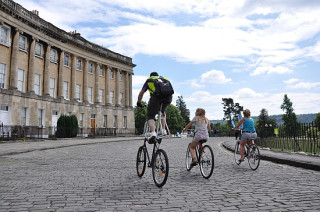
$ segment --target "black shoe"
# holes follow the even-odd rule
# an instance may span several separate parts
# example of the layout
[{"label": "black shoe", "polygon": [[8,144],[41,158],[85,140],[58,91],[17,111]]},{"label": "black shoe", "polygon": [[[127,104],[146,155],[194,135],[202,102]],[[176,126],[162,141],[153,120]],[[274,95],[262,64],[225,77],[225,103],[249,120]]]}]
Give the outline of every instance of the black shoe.
[{"label": "black shoe", "polygon": [[193,167],[198,165],[198,164],[197,160],[192,159],[192,161],[190,165],[190,169],[193,168]]},{"label": "black shoe", "polygon": [[154,144],[156,141],[156,136],[152,136],[148,141],[149,144]]}]

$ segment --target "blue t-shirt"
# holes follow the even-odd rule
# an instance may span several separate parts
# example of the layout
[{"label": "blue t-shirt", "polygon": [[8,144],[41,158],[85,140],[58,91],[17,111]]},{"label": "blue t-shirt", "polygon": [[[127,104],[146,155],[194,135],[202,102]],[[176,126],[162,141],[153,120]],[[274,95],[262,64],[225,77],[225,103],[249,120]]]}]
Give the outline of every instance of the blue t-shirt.
[{"label": "blue t-shirt", "polygon": [[251,118],[244,118],[245,122],[244,120],[243,126],[243,130],[246,131],[252,132],[256,131],[255,128],[254,124],[254,120]]}]

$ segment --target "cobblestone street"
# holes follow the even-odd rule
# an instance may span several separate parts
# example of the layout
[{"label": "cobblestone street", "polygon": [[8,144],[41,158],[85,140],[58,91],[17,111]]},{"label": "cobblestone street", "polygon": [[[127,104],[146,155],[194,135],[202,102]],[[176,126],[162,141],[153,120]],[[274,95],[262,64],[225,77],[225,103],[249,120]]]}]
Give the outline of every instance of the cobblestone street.
[{"label": "cobblestone street", "polygon": [[168,153],[170,168],[167,183],[160,189],[153,182],[150,168],[147,168],[143,177],[139,178],[136,173],[135,161],[138,148],[144,140],[132,140],[128,137],[128,141],[112,142],[88,145],[83,145],[32,152],[0,157],[0,211],[320,211],[320,172],[285,165],[277,164],[262,160],[259,167],[255,172],[251,170],[246,161],[239,166],[235,164],[232,153],[223,148],[221,142],[235,138],[211,138],[207,143],[213,147],[215,160],[215,167],[212,177],[207,180],[202,177],[198,166],[188,172],[185,167],[185,153],[191,138],[178,138],[164,139],[160,147]]}]

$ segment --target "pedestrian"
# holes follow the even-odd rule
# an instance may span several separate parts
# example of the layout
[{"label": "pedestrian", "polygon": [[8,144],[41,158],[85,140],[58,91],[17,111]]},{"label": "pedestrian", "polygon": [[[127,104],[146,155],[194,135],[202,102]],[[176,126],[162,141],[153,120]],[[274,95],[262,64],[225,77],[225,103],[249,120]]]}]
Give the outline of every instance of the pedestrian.
[{"label": "pedestrian", "polygon": [[173,88],[169,80],[166,78],[159,76],[157,72],[152,72],[149,77],[144,84],[138,95],[137,106],[142,107],[141,101],[145,92],[148,90],[150,94],[150,97],[147,108],[147,120],[151,133],[150,138],[148,142],[150,143],[154,143],[157,135],[155,131],[155,116],[161,108],[162,116],[161,120],[162,130],[161,134],[166,134],[165,128],[166,122],[166,118],[165,111],[172,101],[172,95],[174,92]]},{"label": "pedestrian", "polygon": [[244,158],[244,146],[248,138],[252,138],[256,139],[257,135],[255,128],[254,120],[251,117],[251,113],[249,109],[247,109],[243,111],[243,114],[244,116],[237,125],[233,128],[231,129],[236,130],[237,130],[242,123],[243,125],[243,132],[241,137],[240,146],[240,154],[241,156],[239,161],[238,161],[239,163],[243,162]]},{"label": "pedestrian", "polygon": [[199,141],[202,140],[207,140],[209,139],[209,135],[208,131],[212,130],[211,129],[209,120],[206,118],[205,114],[205,110],[202,108],[197,108],[195,114],[194,118],[189,122],[183,130],[184,131],[185,131],[189,128],[194,124],[195,124],[195,134],[190,146],[190,152],[192,157],[192,161],[190,167],[191,168],[196,165],[197,165],[197,162],[195,150],[196,146],[200,144]]}]

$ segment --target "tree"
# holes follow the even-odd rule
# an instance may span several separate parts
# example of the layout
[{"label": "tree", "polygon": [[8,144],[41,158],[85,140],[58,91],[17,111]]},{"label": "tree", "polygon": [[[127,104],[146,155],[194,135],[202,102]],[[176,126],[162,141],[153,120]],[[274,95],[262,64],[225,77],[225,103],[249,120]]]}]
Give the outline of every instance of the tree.
[{"label": "tree", "polygon": [[138,134],[142,134],[144,129],[144,125],[147,119],[147,111],[146,102],[142,101],[141,104],[145,107],[141,108],[137,107],[134,108],[135,120],[135,133]]},{"label": "tree", "polygon": [[282,119],[284,122],[284,128],[286,135],[291,136],[295,136],[298,130],[299,129],[296,129],[298,124],[296,114],[292,111],[294,111],[292,104],[293,106],[293,104],[288,97],[287,94],[285,94],[283,100],[283,104],[281,105],[281,109],[286,112],[285,113],[282,117]]},{"label": "tree", "polygon": [[237,117],[238,113],[239,115],[242,110],[243,112],[243,106],[239,106],[241,105],[238,103],[234,103],[233,99],[231,98],[222,98],[223,109],[224,113],[224,117],[223,119],[228,121],[227,123],[231,128],[231,120],[236,117]]},{"label": "tree", "polygon": [[320,114],[319,112],[316,116],[316,119],[315,117],[314,122],[315,126],[319,128],[320,131]]},{"label": "tree", "polygon": [[256,128],[258,129],[256,129],[259,136],[260,137],[264,138],[265,137],[273,136],[274,132],[273,132],[276,127],[276,120],[274,119],[270,119],[267,110],[263,108],[260,112],[260,114],[258,118],[258,122]]},{"label": "tree", "polygon": [[180,114],[184,120],[184,123],[185,125],[189,123],[190,121],[190,110],[188,109],[187,108],[182,96],[178,96],[178,99],[176,101],[176,106],[180,112]]},{"label": "tree", "polygon": [[170,104],[166,110],[166,121],[169,128],[171,134],[176,134],[177,132],[181,132],[184,127],[185,127],[184,120],[180,113],[178,108],[171,104]]}]

